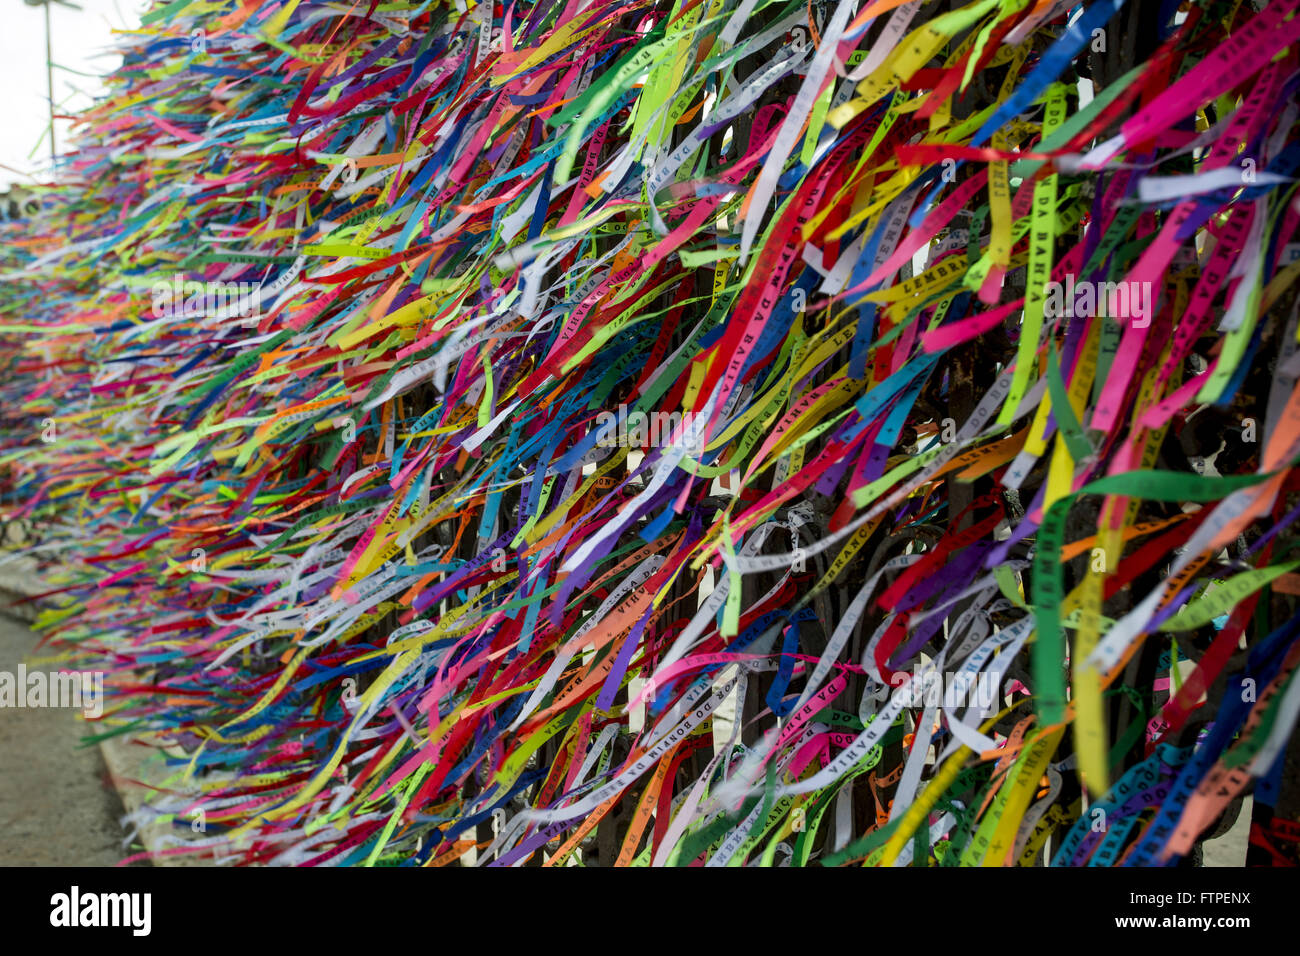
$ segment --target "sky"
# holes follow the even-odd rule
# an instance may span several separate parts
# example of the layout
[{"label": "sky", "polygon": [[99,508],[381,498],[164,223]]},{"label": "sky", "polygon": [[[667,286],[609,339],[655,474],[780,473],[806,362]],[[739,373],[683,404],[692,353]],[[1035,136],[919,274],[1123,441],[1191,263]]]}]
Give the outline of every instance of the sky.
[{"label": "sky", "polygon": [[[2,0],[9,17],[0,33],[0,130],[0,189],[22,182],[43,181],[49,165],[48,120],[44,11],[19,0]],[[114,28],[138,25],[141,13],[148,8],[147,0],[72,0],[84,9],[74,11],[55,2],[51,9],[56,112],[71,112],[89,106],[104,87],[98,77],[120,65],[120,56],[111,52]],[[69,142],[69,122],[55,120],[56,141],[62,149]]]}]

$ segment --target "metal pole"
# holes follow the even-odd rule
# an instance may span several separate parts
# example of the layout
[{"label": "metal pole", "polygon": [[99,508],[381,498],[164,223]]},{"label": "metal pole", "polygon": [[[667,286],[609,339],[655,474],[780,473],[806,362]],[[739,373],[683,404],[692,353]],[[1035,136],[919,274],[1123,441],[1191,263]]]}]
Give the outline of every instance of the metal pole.
[{"label": "metal pole", "polygon": [[49,133],[52,168],[56,158],[56,149],[54,125],[54,95],[52,75],[52,54],[50,0],[46,0],[42,5],[44,9],[46,33],[47,71],[47,87],[49,98]]}]

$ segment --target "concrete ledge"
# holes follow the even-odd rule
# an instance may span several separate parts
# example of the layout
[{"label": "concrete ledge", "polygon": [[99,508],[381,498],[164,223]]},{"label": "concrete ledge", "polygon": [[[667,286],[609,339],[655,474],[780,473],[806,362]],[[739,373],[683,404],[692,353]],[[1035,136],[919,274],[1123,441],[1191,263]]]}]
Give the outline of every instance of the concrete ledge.
[{"label": "concrete ledge", "polygon": [[29,624],[35,621],[41,609],[37,601],[16,605],[12,602],[54,589],[46,581],[38,561],[27,555],[0,551],[0,613]]},{"label": "concrete ledge", "polygon": [[[163,790],[162,781],[174,772],[174,768],[166,768],[157,749],[141,743],[132,735],[122,735],[101,741],[100,748],[111,781],[127,812],[125,819],[133,821],[137,828],[136,837],[155,866],[181,867],[214,865],[216,861],[210,852],[167,853],[184,843],[186,830],[169,823],[148,818],[149,812],[145,805],[151,796]],[[178,750],[169,750],[173,756],[185,756]]]}]

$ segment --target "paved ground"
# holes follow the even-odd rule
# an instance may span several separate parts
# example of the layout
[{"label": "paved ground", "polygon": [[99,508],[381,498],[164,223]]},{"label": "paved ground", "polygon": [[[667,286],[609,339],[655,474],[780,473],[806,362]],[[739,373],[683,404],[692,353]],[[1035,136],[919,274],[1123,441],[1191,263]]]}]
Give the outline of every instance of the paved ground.
[{"label": "paved ground", "polygon": [[[107,785],[106,771],[98,747],[81,747],[80,737],[86,727],[69,708],[0,709],[0,866],[51,865],[112,866],[127,854],[120,848],[123,832],[117,820],[124,811],[115,791]],[[0,615],[0,670],[16,674],[18,665],[35,652],[37,639],[23,624]]]}]

